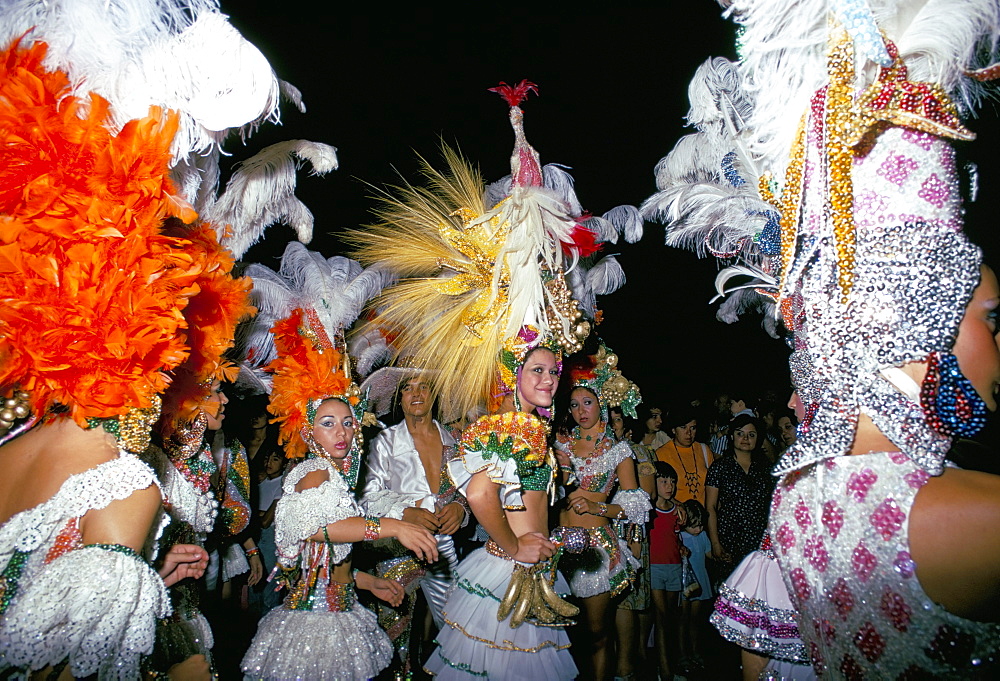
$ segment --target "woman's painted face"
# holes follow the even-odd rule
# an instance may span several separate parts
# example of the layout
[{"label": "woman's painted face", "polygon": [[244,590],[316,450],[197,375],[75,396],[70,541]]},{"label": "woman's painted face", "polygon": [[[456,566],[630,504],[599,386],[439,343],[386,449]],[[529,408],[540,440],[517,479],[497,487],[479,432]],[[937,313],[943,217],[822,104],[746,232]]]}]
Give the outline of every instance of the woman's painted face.
[{"label": "woman's painted face", "polygon": [[622,440],[624,437],[624,419],[622,414],[615,410],[611,410],[609,416],[610,424],[617,439]]},{"label": "woman's painted face", "polygon": [[559,378],[559,368],[555,354],[550,350],[543,348],[538,348],[529,353],[521,369],[518,380],[517,391],[522,410],[530,413],[539,407],[546,408],[551,406],[554,398],[554,394]]},{"label": "woman's painted face", "polygon": [[212,431],[219,430],[225,417],[225,405],[229,402],[228,398],[222,390],[221,381],[215,380],[212,384],[211,390],[209,396],[206,400],[203,410],[207,418],[207,428]]},{"label": "woman's painted face", "polygon": [[356,426],[352,410],[347,404],[339,399],[329,399],[322,403],[317,410],[313,430],[313,437],[333,459],[344,459],[350,451],[353,442]]},{"label": "woman's painted face", "polygon": [[981,282],[975,290],[960,324],[953,352],[957,359],[962,373],[972,384],[991,412],[997,410],[997,394],[1000,389],[1000,341],[997,317],[1000,304],[1000,291],[995,273],[991,268],[983,266],[981,270]]},{"label": "woman's painted face", "polygon": [[581,429],[586,430],[597,426],[600,422],[600,407],[598,398],[591,391],[584,388],[575,388],[570,395],[570,412],[572,416]]},{"label": "woman's painted face", "polygon": [[778,430],[784,446],[787,447],[795,443],[797,438],[796,427],[789,416],[783,416],[778,419]]},{"label": "woman's painted face", "polygon": [[756,449],[757,437],[758,437],[756,429],[754,425],[748,423],[737,429],[733,432],[734,443],[734,447],[737,451],[750,452]]},{"label": "woman's painted face", "polygon": [[662,410],[654,408],[650,410],[650,416],[645,423],[647,433],[654,433],[660,430],[662,423]]},{"label": "woman's painted face", "polygon": [[697,431],[697,422],[693,420],[684,425],[673,428],[673,433],[674,439],[678,445],[685,447],[690,447],[694,443]]}]

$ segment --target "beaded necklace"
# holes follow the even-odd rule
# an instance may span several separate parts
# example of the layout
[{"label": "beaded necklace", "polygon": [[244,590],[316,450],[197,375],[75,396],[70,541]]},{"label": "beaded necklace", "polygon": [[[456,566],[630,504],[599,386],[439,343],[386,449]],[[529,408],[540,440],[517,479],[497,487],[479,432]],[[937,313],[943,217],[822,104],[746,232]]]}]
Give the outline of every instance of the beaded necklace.
[{"label": "beaded necklace", "polygon": [[694,471],[689,471],[683,461],[680,448],[675,440],[672,440],[677,456],[678,461],[680,464],[684,474],[684,480],[685,484],[693,498],[696,498],[701,484],[701,480],[698,471],[698,465],[697,456],[693,442],[690,448],[694,467]]}]

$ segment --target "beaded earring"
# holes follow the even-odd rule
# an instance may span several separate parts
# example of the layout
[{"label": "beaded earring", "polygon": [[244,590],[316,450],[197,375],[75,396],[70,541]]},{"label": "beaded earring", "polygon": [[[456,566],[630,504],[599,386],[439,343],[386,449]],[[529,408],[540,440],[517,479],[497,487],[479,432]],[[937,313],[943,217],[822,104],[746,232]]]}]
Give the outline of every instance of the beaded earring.
[{"label": "beaded earring", "polygon": [[934,352],[929,356],[927,373],[921,385],[921,405],[929,423],[934,429],[943,434],[958,437],[971,437],[980,431],[985,425],[988,408],[971,383],[961,372],[954,354]]}]

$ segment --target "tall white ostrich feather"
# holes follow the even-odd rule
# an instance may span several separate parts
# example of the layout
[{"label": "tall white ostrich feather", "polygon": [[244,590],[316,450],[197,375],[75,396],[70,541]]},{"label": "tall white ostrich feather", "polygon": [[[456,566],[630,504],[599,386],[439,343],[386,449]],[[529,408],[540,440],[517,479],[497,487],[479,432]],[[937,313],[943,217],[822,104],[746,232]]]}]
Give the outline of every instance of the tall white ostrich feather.
[{"label": "tall white ostrich feather", "polygon": [[216,225],[220,232],[220,242],[232,251],[237,259],[259,240],[268,226],[280,221],[292,226],[301,242],[307,243],[311,240],[314,221],[312,213],[295,195],[297,172],[305,161],[311,165],[313,175],[321,175],[337,168],[336,148],[328,145],[304,140],[291,140],[269,146],[241,164],[231,178],[224,193],[215,201],[203,208],[202,218]]}]

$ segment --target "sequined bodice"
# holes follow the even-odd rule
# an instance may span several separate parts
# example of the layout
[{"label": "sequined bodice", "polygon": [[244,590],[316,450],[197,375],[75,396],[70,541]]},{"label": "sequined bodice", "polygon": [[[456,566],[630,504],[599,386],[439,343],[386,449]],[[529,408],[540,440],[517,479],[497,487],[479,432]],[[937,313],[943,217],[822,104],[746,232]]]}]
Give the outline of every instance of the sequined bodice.
[{"label": "sequined bodice", "polygon": [[574,437],[560,436],[556,444],[560,449],[570,455],[575,480],[580,489],[594,493],[609,494],[617,481],[616,468],[621,462],[632,455],[632,450],[627,442],[616,443],[612,436],[604,435],[595,445],[593,453],[585,458],[579,458],[573,454]]},{"label": "sequined bodice", "polygon": [[930,477],[900,452],[831,458],[787,475],[779,484],[772,503],[770,532],[790,597],[799,609],[803,626],[801,632],[818,673],[825,678],[964,678],[996,662],[1000,648],[1000,625],[973,622],[953,615],[929,599],[919,583],[909,551],[908,515],[917,493]]}]

